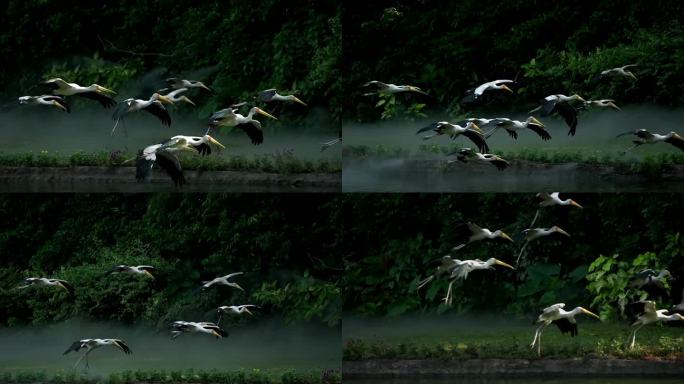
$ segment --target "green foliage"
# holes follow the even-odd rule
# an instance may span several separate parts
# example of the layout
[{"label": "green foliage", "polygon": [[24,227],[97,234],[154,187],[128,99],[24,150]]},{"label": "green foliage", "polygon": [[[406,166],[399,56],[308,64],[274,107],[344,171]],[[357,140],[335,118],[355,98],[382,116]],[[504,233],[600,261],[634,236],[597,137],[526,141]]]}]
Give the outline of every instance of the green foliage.
[{"label": "green foliage", "polygon": [[426,103],[412,103],[406,106],[401,102],[397,102],[397,94],[392,94],[380,93],[378,95],[379,99],[375,105],[376,107],[381,108],[382,112],[380,118],[385,120],[401,116],[408,120],[412,121],[416,118],[423,118],[428,116],[422,111],[426,108]]}]

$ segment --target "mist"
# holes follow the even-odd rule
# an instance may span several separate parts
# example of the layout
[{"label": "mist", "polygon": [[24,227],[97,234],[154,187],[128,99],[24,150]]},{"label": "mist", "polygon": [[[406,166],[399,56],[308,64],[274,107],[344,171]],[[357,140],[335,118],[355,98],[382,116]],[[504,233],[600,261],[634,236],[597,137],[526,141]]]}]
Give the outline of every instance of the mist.
[{"label": "mist", "polygon": [[[420,156],[376,157],[360,158],[344,157],[343,191],[449,192],[467,192],[480,191],[517,192],[560,189],[590,192],[633,191],[651,191],[665,187],[684,190],[684,180],[668,180],[667,183],[650,181],[633,175],[617,175],[609,168],[603,170],[574,164],[532,165],[512,166],[501,172],[489,164],[475,163],[447,163],[448,157],[439,154],[421,153]],[[499,151],[539,150],[551,153],[579,151],[600,156],[606,154],[636,162],[648,155],[663,153],[681,154],[680,150],[668,144],[644,145],[623,155],[624,151],[632,146],[633,137],[627,136],[615,139],[618,134],[644,127],[654,133],[682,132],[681,123],[684,119],[684,109],[672,109],[651,105],[633,105],[624,107],[621,111],[607,110],[591,110],[580,115],[576,136],[567,136],[568,128],[562,119],[551,117],[541,119],[552,136],[550,141],[544,142],[531,130],[519,131],[518,140],[513,140],[503,129],[495,133],[487,140],[492,152]],[[345,145],[383,146],[389,148],[401,148],[416,153],[422,145],[448,146],[451,142],[448,137],[442,136],[426,140],[415,134],[418,129],[434,122],[451,119],[443,115],[434,115],[429,118],[413,122],[383,122],[376,124],[363,124],[347,123],[343,124]],[[525,121],[527,114],[501,112],[501,114],[475,117],[507,117]],[[468,138],[460,137],[453,142],[463,147],[474,147]],[[490,128],[482,128],[486,133]]]},{"label": "mist", "polygon": [[339,369],[341,359],[339,327],[330,327],[315,323],[289,325],[278,319],[259,320],[249,325],[225,329],[231,334],[227,338],[219,339],[203,334],[184,334],[173,341],[169,330],[158,331],[144,326],[126,326],[115,323],[96,323],[74,320],[48,326],[17,327],[0,329],[0,371],[46,371],[69,370],[84,352],[62,354],[74,341],[85,338],[120,338],[128,344],[133,353],[127,356],[115,347],[103,347],[93,351],[89,356],[90,368],[89,373],[93,375],[105,375],[112,372],[126,370],[147,370],[218,369],[222,370],[251,369],[292,369],[301,370],[324,369]]}]

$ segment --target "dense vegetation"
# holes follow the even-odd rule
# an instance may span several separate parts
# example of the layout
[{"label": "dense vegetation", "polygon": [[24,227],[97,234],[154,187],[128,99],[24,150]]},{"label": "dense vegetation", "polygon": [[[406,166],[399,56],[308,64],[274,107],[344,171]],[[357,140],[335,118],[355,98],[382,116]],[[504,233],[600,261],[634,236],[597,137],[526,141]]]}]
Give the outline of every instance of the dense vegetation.
[{"label": "dense vegetation", "polygon": [[[252,2],[231,1],[227,2],[175,0],[162,0],[146,2],[126,1],[89,2],[75,6],[69,1],[28,1],[8,1],[0,18],[0,54],[7,59],[0,74],[3,99],[12,100],[35,89],[34,84],[48,76],[57,76],[86,85],[95,82],[116,90],[134,89],[141,94],[121,96],[149,96],[167,75],[190,76],[209,84],[216,92],[201,101],[201,115],[252,96],[258,91],[272,87],[294,91],[313,107],[324,107],[339,116],[339,93],[338,71],[341,48],[341,7],[334,1],[295,0],[286,2],[271,0]],[[306,112],[295,108],[293,114],[300,116]]]},{"label": "dense vegetation", "polygon": [[[386,103],[376,108],[376,98],[353,97],[343,100],[343,110],[353,119],[372,119],[394,115],[423,113],[422,103],[431,108],[446,108],[455,115],[464,111],[458,103],[466,90],[485,81],[505,78],[518,79],[517,96],[494,101],[493,106],[509,105],[523,107],[549,94],[560,93],[570,94],[578,93],[588,98],[615,98],[619,104],[651,102],[667,105],[681,105],[684,101],[684,4],[677,2],[632,1],[616,7],[615,2],[608,0],[563,3],[527,0],[487,2],[472,0],[449,2],[433,0],[389,0],[346,5],[344,11],[343,64],[346,88],[358,89],[361,84],[373,79],[400,84],[414,84],[430,91],[430,97],[398,95],[399,105]],[[589,80],[602,69],[637,63],[636,82],[619,79],[592,85]]]},{"label": "dense vegetation", "polygon": [[[200,318],[219,305],[257,303],[263,307],[257,312],[263,316],[281,316],[292,321],[323,321],[335,326],[340,320],[340,286],[336,283],[342,268],[338,252],[340,237],[338,229],[339,201],[330,195],[228,195],[158,194],[154,195],[5,195],[0,198],[0,251],[4,258],[0,271],[0,325],[47,324],[75,317],[92,320],[113,320],[128,323],[143,323],[163,327],[171,320]],[[75,286],[75,294],[71,298],[63,290],[38,287],[21,291],[15,289],[23,279],[32,275],[65,279]],[[246,272],[237,279],[246,292],[221,288],[200,292],[201,281],[238,271]],[[103,278],[104,272],[119,264],[155,266],[158,270],[156,280],[121,274]]]},{"label": "dense vegetation", "polygon": [[[527,247],[527,254],[517,271],[502,269],[471,274],[467,280],[455,283],[453,308],[448,308],[439,301],[446,291],[448,280],[439,279],[417,292],[417,282],[433,272],[437,258],[450,253],[457,258],[486,260],[492,256],[514,264],[523,239],[519,233],[530,226],[538,206],[533,194],[458,194],[454,195],[354,195],[344,197],[344,254],[348,261],[344,277],[346,312],[367,315],[397,315],[414,312],[453,312],[490,313],[535,316],[542,307],[558,302],[591,307],[605,319],[621,318],[621,306],[626,301],[621,295],[633,300],[643,295],[625,287],[629,276],[644,268],[668,268],[675,277],[684,275],[684,241],[680,219],[684,213],[676,195],[664,194],[569,194],[585,208],[554,207],[541,209],[535,227],[559,226],[570,233],[572,237],[552,236],[535,241]],[[485,241],[471,244],[460,251],[450,251],[459,243],[458,222],[471,221],[491,230],[502,229],[514,237],[516,243]],[[681,287],[674,289],[671,301],[678,303],[681,297]],[[669,306],[670,301],[659,304]]]}]

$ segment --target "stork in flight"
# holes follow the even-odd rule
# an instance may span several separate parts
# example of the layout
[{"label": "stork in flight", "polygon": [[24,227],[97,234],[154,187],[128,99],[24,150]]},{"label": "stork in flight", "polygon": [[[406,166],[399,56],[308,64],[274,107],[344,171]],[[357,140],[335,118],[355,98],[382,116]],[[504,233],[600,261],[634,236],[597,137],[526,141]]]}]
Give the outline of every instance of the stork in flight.
[{"label": "stork in flight", "polygon": [[639,301],[630,305],[635,309],[637,313],[641,313],[637,317],[636,321],[632,324],[633,330],[631,337],[630,348],[634,348],[637,331],[646,325],[653,324],[659,322],[680,321],[684,321],[684,316],[678,313],[668,311],[667,309],[663,309],[657,310],[654,301]]},{"label": "stork in flight", "polygon": [[166,88],[161,89],[157,92],[164,92],[172,90],[177,90],[183,88],[196,88],[203,89],[209,92],[212,92],[212,90],[200,81],[193,80],[189,80],[178,78],[172,77],[174,78],[167,78],[166,81],[169,86]]},{"label": "stork in flight", "polygon": [[501,230],[497,230],[493,231],[493,232],[486,228],[482,228],[476,224],[471,222],[467,222],[464,229],[460,231],[462,236],[469,236],[466,242],[454,247],[453,246],[453,250],[459,250],[463,248],[467,245],[473,242],[488,239],[503,239],[508,241],[513,242],[513,239],[507,234]]},{"label": "stork in flight", "polygon": [[385,83],[378,81],[374,80],[366,83],[362,86],[368,88],[373,89],[373,92],[365,93],[364,96],[369,96],[377,94],[393,94],[405,92],[413,92],[421,94],[426,95],[428,94],[420,88],[416,86],[410,85],[398,85]]},{"label": "stork in flight", "polygon": [[[540,208],[554,206],[571,206],[579,208],[583,208],[580,204],[575,201],[571,199],[566,199],[564,200],[559,197],[560,192],[554,192],[550,193],[546,192],[541,192],[536,194],[536,197],[541,200],[539,203]],[[534,225],[539,215],[540,211],[539,209],[536,212],[530,227]]]},{"label": "stork in flight", "polygon": [[489,148],[480,128],[473,122],[468,122],[464,127],[456,124],[452,124],[446,121],[441,121],[429,125],[418,130],[415,134],[418,134],[429,131],[433,132],[432,134],[423,136],[422,139],[426,140],[439,135],[448,135],[453,140],[462,135],[465,136],[475,144],[482,154],[489,152]]},{"label": "stork in flight", "polygon": [[485,92],[489,91],[500,90],[504,90],[509,92],[513,94],[514,92],[505,84],[510,84],[514,83],[514,80],[505,79],[501,79],[483,83],[477,87],[466,92],[466,96],[462,98],[461,103],[472,103],[478,101],[482,97]]},{"label": "stork in flight", "polygon": [[575,106],[576,103],[583,103],[587,102],[583,98],[576,94],[569,96],[561,94],[554,94],[546,97],[540,101],[540,106],[529,112],[531,114],[539,112],[541,116],[548,116],[556,113],[562,117],[570,128],[568,134],[570,137],[575,135],[578,122],[578,110]]},{"label": "stork in flight", "polygon": [[532,241],[537,239],[541,237],[548,236],[554,233],[558,233],[570,237],[570,234],[565,231],[557,226],[553,226],[549,228],[529,228],[522,231],[525,237],[525,241],[519,253],[518,257],[516,261],[517,266],[521,257],[528,244]]},{"label": "stork in flight", "polygon": [[156,278],[152,274],[155,270],[154,266],[144,265],[132,266],[122,265],[118,265],[104,274],[107,275],[114,273],[121,273],[138,275],[142,275],[152,279]]},{"label": "stork in flight", "polygon": [[611,108],[620,111],[621,109],[615,104],[615,100],[611,99],[599,99],[597,100],[588,100],[584,102],[583,107],[585,109],[596,108],[600,108],[604,109],[607,108]]},{"label": "stork in flight", "polygon": [[26,105],[43,105],[52,106],[56,107],[65,112],[69,113],[70,109],[69,105],[63,97],[51,95],[44,95],[40,96],[22,96],[18,98],[19,104]]},{"label": "stork in flight", "polygon": [[591,83],[595,83],[603,79],[610,77],[625,77],[630,78],[634,80],[637,80],[636,76],[632,72],[626,69],[638,66],[638,64],[630,64],[620,67],[618,67],[605,70],[602,71],[592,79]]},{"label": "stork in flight", "polygon": [[250,139],[253,145],[258,145],[263,143],[264,137],[261,122],[254,118],[255,114],[259,114],[275,120],[279,119],[258,107],[252,107],[246,117],[239,113],[239,107],[246,105],[244,101],[243,103],[234,104],[228,107],[215,112],[210,116],[208,126],[210,128],[218,128],[223,126],[232,127],[243,130]]},{"label": "stork in flight", "polygon": [[[174,102],[169,98],[158,93],[154,93],[148,100],[130,98],[121,102],[113,112],[112,119],[116,121],[110,135],[113,135],[119,123],[124,121],[125,117],[134,112],[141,111],[145,111],[157,117],[163,125],[171,127],[171,118],[169,113],[163,104],[173,104]],[[124,131],[126,129],[124,124]]]},{"label": "stork in flight", "polygon": [[645,129],[638,129],[619,134],[617,137],[621,137],[627,135],[633,135],[637,137],[633,142],[634,145],[623,152],[624,153],[645,144],[654,144],[662,142],[670,144],[684,152],[684,139],[675,132],[671,132],[663,135],[661,134],[652,133]]},{"label": "stork in flight", "polygon": [[219,315],[219,318],[216,325],[220,324],[221,319],[224,314],[229,315],[241,315],[245,313],[250,315],[254,315],[248,308],[259,308],[257,305],[248,304],[244,305],[222,306],[218,307],[217,311]]},{"label": "stork in flight", "polygon": [[126,354],[132,354],[131,350],[125,342],[119,339],[83,339],[74,342],[63,354],[64,356],[72,351],[77,352],[83,348],[87,349],[86,353],[78,359],[74,366],[75,369],[81,361],[85,358],[86,368],[89,368],[88,356],[90,352],[98,348],[106,346],[113,346],[119,348]]},{"label": "stork in flight", "polygon": [[172,333],[172,340],[176,339],[184,333],[202,333],[214,336],[218,339],[230,336],[228,332],[222,329],[216,324],[209,322],[198,322],[176,321],[170,325],[173,328]]},{"label": "stork in flight", "polygon": [[229,281],[232,277],[242,275],[244,272],[236,272],[223,276],[217,277],[212,280],[208,281],[203,281],[202,289],[204,290],[209,288],[213,286],[226,286],[238,289],[244,291],[244,290],[239,284],[235,282]]},{"label": "stork in flight", "polygon": [[570,311],[564,310],[565,304],[563,303],[558,303],[543,309],[543,311],[538,317],[535,323],[540,324],[536,331],[532,342],[530,346],[532,348],[537,347],[537,352],[538,356],[541,356],[541,336],[546,327],[552,323],[558,326],[562,334],[569,333],[572,338],[578,334],[576,318],[574,317],[580,314],[587,314],[600,320],[600,317],[592,312],[582,307],[577,307]]},{"label": "stork in flight", "polygon": [[491,164],[499,170],[503,170],[511,164],[508,161],[497,155],[493,154],[486,154],[480,153],[470,148],[462,148],[462,149],[446,154],[449,156],[456,154],[458,159],[448,161],[449,164],[458,161],[465,163],[469,161],[478,161]]},{"label": "stork in flight", "polygon": [[545,128],[544,124],[534,117],[530,116],[524,121],[512,120],[508,118],[500,118],[494,119],[494,128],[489,131],[483,136],[487,139],[495,133],[497,129],[504,129],[512,138],[517,140],[518,136],[518,130],[529,129],[538,135],[543,141],[547,141],[551,139],[549,132]]},{"label": "stork in flight", "polygon": [[23,289],[28,288],[32,286],[46,286],[57,287],[65,290],[70,296],[74,296],[74,288],[68,281],[59,279],[53,279],[41,277],[30,277],[23,281],[24,285],[17,287],[19,289]]},{"label": "stork in flight", "polygon": [[264,102],[285,101],[289,101],[297,103],[306,106],[308,105],[294,95],[283,95],[279,94],[275,88],[259,92],[257,96],[257,100]]},{"label": "stork in flight", "polygon": [[98,101],[103,107],[108,108],[116,105],[116,101],[110,96],[117,93],[112,90],[108,89],[97,84],[93,84],[87,87],[81,86],[75,83],[68,83],[64,80],[60,78],[53,78],[39,84],[49,90],[53,95],[66,96],[70,96],[74,95],[84,97],[93,100]]}]

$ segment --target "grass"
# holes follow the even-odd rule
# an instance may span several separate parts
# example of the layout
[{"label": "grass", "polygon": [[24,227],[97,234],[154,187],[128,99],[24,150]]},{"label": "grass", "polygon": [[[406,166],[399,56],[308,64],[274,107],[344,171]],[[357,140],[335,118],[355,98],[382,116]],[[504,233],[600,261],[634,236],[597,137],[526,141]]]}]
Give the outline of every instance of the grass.
[{"label": "grass", "polygon": [[215,370],[209,371],[200,370],[172,371],[158,371],[125,371],[118,373],[112,373],[105,377],[91,377],[86,372],[68,371],[61,371],[54,374],[48,374],[44,372],[0,372],[0,383],[52,383],[56,384],[67,383],[85,384],[98,383],[120,384],[147,383],[207,383],[218,384],[222,383],[239,384],[336,384],[341,383],[341,374],[336,371],[317,371],[305,372],[287,371],[279,373],[267,372],[258,370],[220,371]]},{"label": "grass", "polygon": [[[528,162],[548,164],[556,164],[575,163],[580,164],[614,166],[622,172],[642,175],[651,178],[658,178],[664,173],[670,170],[673,165],[684,165],[684,153],[662,153],[645,155],[640,160],[636,160],[632,157],[627,157],[616,151],[609,151],[569,149],[563,150],[522,149],[508,152],[496,151],[492,152],[511,162]],[[358,145],[354,146],[344,146],[343,151],[343,157],[356,157],[360,158],[369,157],[422,157],[428,155],[435,155],[444,156],[461,148],[461,146],[453,144],[449,146],[437,145],[421,145],[417,151],[399,147],[373,146]]]},{"label": "grass", "polygon": [[[538,356],[529,346],[536,329],[532,325],[528,327],[517,327],[500,330],[470,329],[455,329],[451,335],[428,333],[380,338],[375,337],[364,339],[352,338],[346,340],[343,350],[343,360],[350,361],[385,358],[390,359],[435,359],[446,360],[455,359],[512,358],[534,359]],[[573,358],[584,357],[607,358],[660,359],[684,359],[684,328],[672,328],[657,326],[646,326],[637,333],[637,344],[634,349],[629,349],[626,343],[631,331],[623,324],[597,323],[586,323],[579,319],[579,335],[573,338],[562,334],[553,325],[546,329],[542,338],[542,358]]]},{"label": "grass", "polygon": [[[282,154],[256,155],[251,157],[243,156],[220,157],[214,156],[203,157],[190,155],[182,157],[181,162],[184,169],[189,170],[216,171],[232,171],[261,172],[287,174],[304,173],[341,173],[341,163],[324,159],[320,159],[316,161],[302,160],[288,153]],[[0,166],[47,167],[101,166],[108,167],[133,166],[132,162],[124,163],[126,159],[133,158],[134,154],[126,154],[119,152],[104,152],[90,153],[80,152],[69,155],[64,155],[57,153],[42,151],[37,153],[31,152],[14,154],[0,153]]]}]

